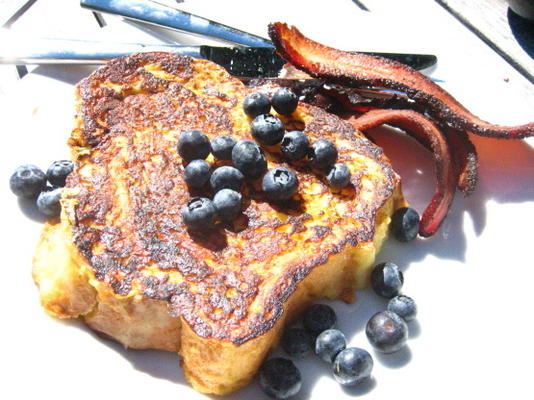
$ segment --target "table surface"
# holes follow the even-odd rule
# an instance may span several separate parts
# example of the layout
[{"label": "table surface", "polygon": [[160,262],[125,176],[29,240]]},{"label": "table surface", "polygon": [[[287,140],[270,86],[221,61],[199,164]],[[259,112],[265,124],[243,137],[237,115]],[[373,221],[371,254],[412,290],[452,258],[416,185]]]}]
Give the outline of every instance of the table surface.
[{"label": "table surface", "polygon": [[[458,193],[444,225],[432,239],[416,241],[405,246],[390,239],[376,261],[395,261],[405,269],[404,292],[418,301],[419,319],[410,325],[411,333],[408,347],[398,354],[387,356],[375,355],[374,379],[362,388],[342,389],[333,380],[324,365],[312,358],[296,361],[303,372],[304,387],[295,400],[362,397],[367,399],[404,398],[419,399],[508,398],[512,399],[533,398],[531,377],[534,348],[530,346],[532,290],[532,220],[534,213],[534,140],[502,141],[473,137],[480,155],[480,181],[474,194],[466,199]],[[440,84],[476,114],[495,123],[518,124],[534,120],[534,85],[496,49],[507,44],[491,44],[491,36],[481,39],[472,28],[482,26],[465,12],[473,27],[468,27],[447,9],[458,9],[452,0],[437,2],[425,0],[328,0],[270,0],[269,7],[252,7],[249,0],[218,1],[214,0],[158,0],[262,36],[269,21],[280,20],[294,24],[313,39],[347,50],[436,53],[439,63],[424,73],[441,80]],[[13,197],[4,185],[0,215],[4,265],[0,295],[4,324],[0,334],[5,379],[0,387],[0,398],[87,399],[125,397],[136,400],[156,397],[190,399],[210,399],[190,389],[177,365],[177,355],[160,352],[124,350],[121,346],[99,338],[75,321],[59,322],[46,316],[38,306],[37,292],[30,277],[32,252],[44,219]],[[29,161],[45,168],[52,160],[64,158],[68,154],[65,142],[73,123],[72,85],[90,73],[95,67],[63,66],[30,66],[22,79],[14,66],[0,66],[0,106],[4,141],[0,149],[0,182],[6,183],[13,168]],[[0,1],[0,10],[10,10],[0,18],[15,32],[41,36],[134,42],[198,44],[210,41],[105,16],[103,28],[92,13],[79,8],[77,1],[69,0]],[[403,193],[416,209],[423,210],[434,189],[433,161],[426,151],[413,145],[409,138],[381,131],[387,140],[378,141],[403,179]],[[369,348],[364,331],[366,319],[385,305],[368,290],[359,293],[356,304],[331,303],[339,316],[339,327],[346,333],[350,344]],[[229,398],[235,399],[267,399],[253,383]],[[9,18],[23,5],[28,8],[15,19]],[[522,65],[529,70],[532,60]]]}]

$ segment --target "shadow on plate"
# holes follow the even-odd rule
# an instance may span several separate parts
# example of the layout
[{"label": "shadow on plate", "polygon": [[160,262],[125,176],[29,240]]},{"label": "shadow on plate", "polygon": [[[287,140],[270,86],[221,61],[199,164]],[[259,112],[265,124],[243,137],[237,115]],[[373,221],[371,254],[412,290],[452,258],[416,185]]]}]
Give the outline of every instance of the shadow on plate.
[{"label": "shadow on plate", "polygon": [[121,344],[109,339],[101,340],[110,348],[114,350],[131,363],[132,366],[137,370],[159,379],[164,379],[174,383],[189,386],[185,379],[182,369],[179,364],[180,357],[175,353],[159,350],[144,350],[126,349]]},{"label": "shadow on plate", "polygon": [[62,320],[52,319],[71,328],[76,328],[84,331],[89,335],[120,355],[124,359],[129,361],[132,366],[137,370],[158,379],[163,379],[178,384],[191,387],[186,381],[182,369],[179,364],[180,358],[177,353],[158,350],[143,350],[129,349],[105,335],[92,330],[80,319],[72,320]]},{"label": "shadow on plate", "polygon": [[416,319],[411,321],[410,321],[406,324],[408,325],[409,339],[414,339],[420,336],[421,332],[421,325],[420,325],[418,320]]},{"label": "shadow on plate", "polygon": [[376,351],[373,352],[373,357],[377,360],[383,365],[391,369],[397,369],[402,367],[409,363],[412,357],[411,351],[408,345],[395,352],[390,354],[387,354]]},{"label": "shadow on plate", "polygon": [[[471,139],[476,146],[479,158],[479,180],[474,193],[467,198],[457,191],[451,208],[441,227],[433,237],[425,239],[419,238],[408,245],[389,239],[379,257],[387,259],[389,255],[394,255],[394,259],[401,265],[407,265],[413,261],[419,261],[431,253],[439,258],[465,261],[466,239],[464,228],[464,218],[468,215],[472,221],[474,232],[478,237],[483,233],[487,220],[486,203],[491,200],[500,203],[520,203],[534,200],[534,149],[526,142],[519,140],[499,140],[471,135]],[[368,131],[369,137],[384,149],[385,154],[389,157],[395,169],[402,178],[404,195],[411,205],[421,214],[428,204],[435,189],[434,161],[431,154],[420,146],[411,138],[393,129],[380,127]]]},{"label": "shadow on plate", "polygon": [[194,35],[183,32],[176,31],[137,21],[129,20],[125,19],[124,22],[129,25],[134,27],[151,36],[158,42],[161,42],[166,44],[187,45],[194,45],[198,44],[198,40],[196,40]]},{"label": "shadow on plate", "polygon": [[84,78],[90,75],[99,65],[48,65],[44,64],[36,67],[32,72],[32,74],[40,75],[46,77],[55,79],[68,84],[74,85]]},{"label": "shadow on plate", "polygon": [[371,375],[371,377],[360,383],[354,386],[343,386],[342,388],[345,393],[352,396],[356,397],[363,396],[369,393],[376,387],[377,383],[375,377]]}]

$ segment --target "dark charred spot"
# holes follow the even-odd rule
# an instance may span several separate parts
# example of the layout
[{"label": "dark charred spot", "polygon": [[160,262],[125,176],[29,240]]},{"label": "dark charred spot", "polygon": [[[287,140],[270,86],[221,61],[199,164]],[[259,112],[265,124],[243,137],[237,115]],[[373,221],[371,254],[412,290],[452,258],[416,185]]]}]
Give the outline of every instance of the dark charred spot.
[{"label": "dark charred spot", "polygon": [[[355,245],[372,238],[376,212],[391,195],[398,179],[380,150],[346,123],[318,108],[302,105],[312,120],[305,127],[302,121],[287,120],[288,124],[298,127],[315,140],[322,138],[334,141],[339,137],[352,142],[353,150],[383,165],[383,182],[377,182],[376,199],[365,206],[361,214],[349,209],[350,216],[361,221],[362,228],[329,245],[327,250],[294,261],[266,295],[269,299],[263,313],[251,314],[250,306],[262,293],[265,278],[249,266],[255,263],[268,266],[280,254],[296,250],[298,243],[290,235],[305,234],[313,217],[306,212],[302,195],[276,205],[268,201],[260,189],[261,184],[253,180],[244,190],[244,214],[231,224],[219,224],[208,232],[189,232],[182,221],[181,210],[192,200],[183,177],[183,163],[176,151],[177,134],[185,129],[200,129],[210,137],[223,133],[236,135],[233,107],[239,107],[248,90],[244,86],[227,78],[235,87],[235,95],[220,93],[216,82],[203,91],[192,91],[179,82],[195,79],[193,59],[160,53],[137,54],[112,61],[79,84],[83,126],[70,143],[91,151],[82,157],[67,181],[67,188],[79,189],[74,210],[76,222],[72,227],[74,242],[80,252],[89,262],[97,279],[108,284],[117,295],[126,295],[139,286],[140,293],[150,299],[167,301],[171,316],[183,317],[199,336],[228,339],[240,343],[266,332],[282,314],[284,302],[313,268],[327,261],[330,255],[342,251],[347,244]],[[304,165],[290,165],[273,153],[272,166],[294,169],[302,183],[318,178]],[[152,63],[176,77],[176,81],[166,81],[151,74],[145,67]],[[332,231],[326,226],[313,228],[311,242],[325,240]],[[355,187],[337,198],[353,205],[359,189]],[[328,195],[329,188],[318,179],[319,195]],[[89,164],[94,167],[89,176],[80,174],[80,168]],[[116,91],[103,87],[113,81]],[[288,179],[282,171],[276,179]],[[242,138],[251,139],[246,132]]]}]

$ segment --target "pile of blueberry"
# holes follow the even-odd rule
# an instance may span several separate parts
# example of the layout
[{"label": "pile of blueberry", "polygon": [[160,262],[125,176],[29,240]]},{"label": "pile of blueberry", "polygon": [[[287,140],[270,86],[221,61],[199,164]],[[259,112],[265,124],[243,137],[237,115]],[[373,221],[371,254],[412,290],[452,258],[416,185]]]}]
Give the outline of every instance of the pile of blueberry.
[{"label": "pile of blueberry", "polygon": [[308,138],[302,131],[285,131],[282,121],[270,113],[271,107],[278,113],[282,115],[291,115],[295,110],[298,103],[298,97],[288,88],[280,88],[275,91],[271,98],[260,92],[253,93],[246,98],[243,104],[244,112],[253,119],[251,125],[252,135],[260,144],[270,146],[279,145],[280,151],[285,159],[291,162],[300,161],[306,158],[310,166],[317,171],[324,174],[326,180],[332,189],[340,189],[348,185],[350,178],[350,171],[345,164],[337,163],[338,151],[334,144],[328,140],[320,139],[310,145]]},{"label": "pile of blueberry", "polygon": [[[303,329],[295,327],[287,329],[281,341],[281,346],[289,356],[297,358],[303,357],[314,351],[317,356],[332,365],[332,372],[335,380],[343,386],[352,386],[360,384],[370,377],[373,367],[373,359],[367,350],[356,347],[346,347],[346,336],[335,327],[337,320],[336,314],[330,306],[323,304],[314,304],[306,311],[302,320]],[[412,298],[399,294],[404,281],[402,271],[395,264],[388,262],[376,265],[373,270],[371,280],[373,290],[380,296],[390,299],[386,311],[379,312],[372,316],[366,326],[366,335],[373,348],[379,352],[390,353],[400,350],[406,343],[408,335],[407,321],[413,320],[417,312],[416,305]],[[294,363],[289,359],[278,357],[267,360],[262,366],[259,373],[259,383],[266,394],[277,399],[286,399],[297,394],[301,387],[301,373]]]},{"label": "pile of blueberry", "polygon": [[62,188],[65,184],[66,178],[72,171],[74,166],[71,160],[60,160],[52,163],[45,174],[39,167],[30,164],[19,166],[10,177],[10,189],[17,197],[31,199],[36,199],[36,204],[39,211],[47,216],[54,217],[59,215],[61,210],[60,200]]},{"label": "pile of blueberry", "polygon": [[[295,111],[298,104],[298,97],[288,88],[280,88],[271,97],[259,92],[252,93],[243,101],[244,113],[252,119],[251,128],[252,135],[256,141],[248,140],[236,141],[231,135],[219,135],[211,140],[199,130],[189,130],[182,133],[178,141],[178,153],[187,164],[185,168],[185,180],[190,188],[201,189],[209,184],[214,194],[213,199],[206,197],[193,197],[182,211],[183,221],[190,229],[203,230],[212,228],[217,221],[231,222],[240,214],[242,201],[241,188],[246,179],[257,179],[262,177],[261,188],[270,201],[277,202],[291,199],[298,192],[298,178],[294,171],[285,167],[276,167],[267,171],[267,162],[262,146],[272,146],[279,145],[280,152],[287,161],[294,162],[307,158],[311,167],[325,174],[326,180],[333,189],[340,189],[348,185],[350,178],[350,172],[346,164],[336,163],[338,154],[336,147],[332,142],[321,139],[310,145],[308,138],[302,131],[285,131],[282,121],[270,113],[272,106],[280,115],[290,115]],[[211,152],[218,161],[231,161],[232,165],[226,165],[213,169],[206,159]]]},{"label": "pile of blueberry", "polygon": [[[183,221],[191,229],[205,230],[213,227],[217,219],[226,222],[230,222],[236,218],[241,211],[242,196],[240,192],[246,178],[254,179],[260,177],[267,168],[267,162],[261,147],[251,140],[236,141],[231,135],[218,135],[211,142],[205,134],[197,130],[188,130],[181,134],[178,143],[178,153],[187,164],[185,168],[184,178],[189,188],[202,189],[208,184],[214,192],[213,200],[206,197],[195,197],[191,199],[182,211]],[[223,165],[213,170],[211,165],[205,160],[211,152],[217,160],[226,161],[232,161],[233,166]]]},{"label": "pile of blueberry", "polygon": [[[323,304],[314,304],[305,313],[302,320],[303,328],[296,327],[287,329],[281,341],[281,346],[290,357],[301,358],[314,351],[317,356],[332,365],[333,376],[336,381],[345,386],[357,385],[370,377],[373,366],[373,360],[370,354],[364,349],[355,347],[346,347],[346,337],[340,330],[336,329],[337,317],[334,311],[330,306]],[[295,395],[301,388],[301,373],[291,360],[280,357],[267,360],[260,369],[259,376],[260,386],[268,395],[277,399],[285,399]]]},{"label": "pile of blueberry", "polygon": [[417,308],[413,299],[400,293],[404,280],[403,274],[397,265],[391,262],[386,262],[376,265],[371,275],[371,284],[374,291],[377,295],[389,299],[387,306],[387,310],[378,312],[371,317],[366,326],[366,335],[370,343],[375,349],[384,353],[391,353],[400,350],[406,343],[408,336],[408,327],[406,323],[416,318]]}]

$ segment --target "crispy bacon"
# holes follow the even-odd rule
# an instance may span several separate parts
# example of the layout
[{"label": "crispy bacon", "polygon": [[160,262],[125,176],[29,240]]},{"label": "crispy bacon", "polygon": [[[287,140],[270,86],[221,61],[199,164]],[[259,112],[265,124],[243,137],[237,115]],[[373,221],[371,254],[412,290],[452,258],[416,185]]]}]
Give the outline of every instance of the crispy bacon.
[{"label": "crispy bacon", "polygon": [[[413,106],[412,102],[407,98],[396,94],[386,94],[372,90],[364,91],[361,90],[334,84],[325,84],[322,89],[322,93],[337,100],[345,112],[352,112],[363,113],[377,109],[391,109],[408,108]],[[478,157],[474,146],[465,132],[446,127],[441,127],[448,143],[453,162],[458,178],[457,186],[466,196],[471,194],[474,190],[478,179],[477,173],[478,169]],[[440,136],[443,134],[434,128],[432,132],[437,131]],[[431,151],[435,151],[431,148],[426,146]]]},{"label": "crispy bacon", "polygon": [[424,146],[432,150],[436,167],[437,187],[430,203],[422,214],[419,232],[420,236],[427,237],[433,235],[438,229],[446,216],[452,203],[458,179],[457,173],[447,140],[440,130],[435,126],[431,120],[412,110],[372,110],[358,117],[354,117],[347,119],[356,129],[363,131],[384,124],[401,128],[412,136]]},{"label": "crispy bacon", "polygon": [[450,128],[443,128],[446,137],[450,147],[453,160],[457,172],[458,180],[458,187],[465,196],[472,194],[478,181],[478,156],[474,145],[469,138],[468,134],[462,131],[454,130]]},{"label": "crispy bacon", "polygon": [[408,97],[424,107],[426,112],[433,118],[458,131],[469,131],[479,135],[500,138],[522,138],[534,135],[534,122],[518,126],[504,126],[491,124],[475,116],[464,107],[446,91],[417,71],[401,63],[378,57],[355,53],[349,53],[326,46],[311,40],[303,35],[296,27],[290,27],[284,23],[277,22],[269,25],[269,34],[279,54],[286,60],[298,68],[315,77],[348,86],[368,86],[388,88],[404,92]]}]

